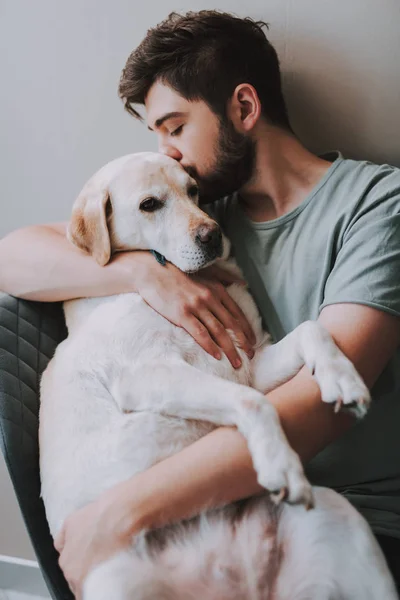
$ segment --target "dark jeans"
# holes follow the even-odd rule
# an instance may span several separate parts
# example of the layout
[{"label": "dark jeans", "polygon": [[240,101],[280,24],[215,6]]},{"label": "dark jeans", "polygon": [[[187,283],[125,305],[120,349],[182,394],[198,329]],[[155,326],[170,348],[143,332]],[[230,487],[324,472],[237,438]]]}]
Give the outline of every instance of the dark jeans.
[{"label": "dark jeans", "polygon": [[400,596],[400,539],[388,536],[382,535],[377,535],[376,538],[386,558],[388,565],[396,584],[398,592]]}]

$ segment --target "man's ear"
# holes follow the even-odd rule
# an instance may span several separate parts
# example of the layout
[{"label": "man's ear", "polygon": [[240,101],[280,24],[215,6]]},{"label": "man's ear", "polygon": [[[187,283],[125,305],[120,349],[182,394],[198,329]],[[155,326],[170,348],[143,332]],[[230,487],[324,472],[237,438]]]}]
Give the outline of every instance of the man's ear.
[{"label": "man's ear", "polygon": [[73,208],[71,220],[67,229],[67,238],[77,247],[84,250],[93,256],[97,263],[104,267],[109,262],[111,255],[111,245],[107,219],[111,209],[111,201],[108,189],[85,186],[75,202]]},{"label": "man's ear", "polygon": [[252,130],[259,120],[261,115],[261,104],[256,89],[251,84],[243,83],[236,87],[228,103],[227,110],[227,114],[237,131],[244,133],[248,133]]}]

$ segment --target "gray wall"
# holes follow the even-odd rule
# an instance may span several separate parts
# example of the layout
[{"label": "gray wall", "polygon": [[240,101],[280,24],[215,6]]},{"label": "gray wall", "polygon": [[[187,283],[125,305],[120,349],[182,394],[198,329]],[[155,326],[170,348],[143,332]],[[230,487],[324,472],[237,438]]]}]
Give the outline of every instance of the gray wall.
[{"label": "gray wall", "polygon": [[[116,92],[121,69],[129,53],[139,42],[148,27],[157,23],[172,9],[218,8],[267,20],[270,24],[270,36],[280,55],[290,110],[295,128],[306,144],[315,151],[339,148],[348,156],[400,165],[400,72],[400,3],[395,0],[247,0],[194,1],[149,0],[145,3],[134,0],[73,0],[66,2],[50,0],[0,0],[0,151],[1,187],[0,236],[15,228],[30,224],[67,219],[73,201],[86,179],[108,160],[129,152],[156,148],[155,141],[145,127],[125,114]],[[20,536],[21,529],[13,497],[0,463],[0,553],[30,557],[28,540]]]},{"label": "gray wall", "polygon": [[128,152],[156,148],[155,141],[147,130],[124,112],[116,92],[121,69],[129,53],[141,39],[147,28],[160,20],[172,9],[220,8],[265,19],[271,24],[270,37],[275,43],[281,58],[290,110],[296,130],[313,151],[338,148],[350,156],[400,164],[400,146],[398,139],[400,124],[400,3],[396,0],[254,0],[185,1],[153,0],[142,2],[132,0],[72,0],[65,2],[50,0],[0,0],[0,70],[2,81],[0,99],[0,145],[2,190],[0,221],[0,236],[13,229],[28,224],[68,219],[71,203],[87,178],[108,160]]}]

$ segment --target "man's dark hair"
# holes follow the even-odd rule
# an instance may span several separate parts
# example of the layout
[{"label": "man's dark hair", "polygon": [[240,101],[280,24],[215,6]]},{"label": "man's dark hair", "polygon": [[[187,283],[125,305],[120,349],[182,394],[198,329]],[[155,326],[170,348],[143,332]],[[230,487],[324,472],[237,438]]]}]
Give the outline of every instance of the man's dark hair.
[{"label": "man's dark hair", "polygon": [[282,90],[279,61],[275,50],[266,37],[263,28],[269,26],[264,22],[246,18],[240,18],[224,12],[203,10],[199,12],[189,12],[183,15],[172,13],[162,22],[148,31],[142,42],[130,55],[122,73],[118,91],[127,111],[140,120],[141,116],[131,105],[144,104],[146,95],[156,80],[168,85],[187,100],[203,100],[220,117],[225,118],[227,103],[238,84],[247,83],[253,85],[260,98],[263,116],[272,124],[291,131],[291,129]]}]

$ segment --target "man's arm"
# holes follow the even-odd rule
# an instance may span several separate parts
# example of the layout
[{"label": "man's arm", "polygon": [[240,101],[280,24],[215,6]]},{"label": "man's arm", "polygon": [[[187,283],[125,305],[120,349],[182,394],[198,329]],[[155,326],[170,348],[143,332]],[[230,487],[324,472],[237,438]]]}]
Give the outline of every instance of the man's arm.
[{"label": "man's arm", "polygon": [[0,290],[25,299],[43,301],[62,301],[82,297],[90,297],[110,295],[131,291],[136,291],[134,287],[133,267],[139,271],[149,259],[145,252],[131,253],[128,261],[112,261],[107,267],[101,267],[88,255],[75,248],[66,238],[66,222],[56,224],[32,226],[17,230],[0,240]]},{"label": "man's arm", "polygon": [[[154,528],[198,514],[201,510],[226,504],[261,492],[245,440],[235,428],[218,428],[183,450],[103,494],[100,499],[69,516],[54,543],[60,554],[60,565],[69,583],[78,591],[91,568],[127,546],[133,535],[144,528]],[[352,360],[370,388],[400,343],[400,319],[366,306],[344,304],[325,307],[319,320],[331,333],[345,354]],[[323,404],[318,387],[304,368],[297,376],[268,395],[269,400],[275,405],[289,441],[305,463],[351,426],[352,418],[343,414],[334,414],[332,406]]]},{"label": "man's arm", "polygon": [[[232,428],[218,428],[179,453],[161,462],[105,494],[105,501],[115,504],[114,508],[124,514],[128,523],[130,514],[132,531],[142,527],[155,527],[193,515],[205,508],[224,504],[261,492],[245,440],[237,430]],[[327,306],[321,314],[320,321],[331,333],[338,345],[355,365],[369,387],[373,385],[399,344],[400,340],[400,320],[396,317],[365,306],[349,304]],[[297,376],[268,395],[268,400],[275,405],[289,441],[305,463],[352,426],[352,418],[344,414],[335,415],[331,406],[322,403],[318,386],[304,368]]]},{"label": "man's arm", "polygon": [[237,276],[231,275],[225,271],[213,266],[204,269],[195,277],[188,276],[171,263],[167,263],[165,267],[158,264],[150,252],[140,250],[116,253],[109,264],[103,267],[99,266],[91,256],[75,248],[66,238],[66,224],[32,226],[18,230],[0,240],[0,290],[21,298],[40,301],[61,301],[84,297],[97,297],[132,292],[138,292],[150,306],[171,322],[185,329],[209,354],[221,356],[221,349],[234,366],[239,356],[227,329],[233,330],[242,347],[249,355],[253,355],[252,345],[255,341],[252,329],[241,309],[230,296],[221,281],[225,283],[237,280]]}]

